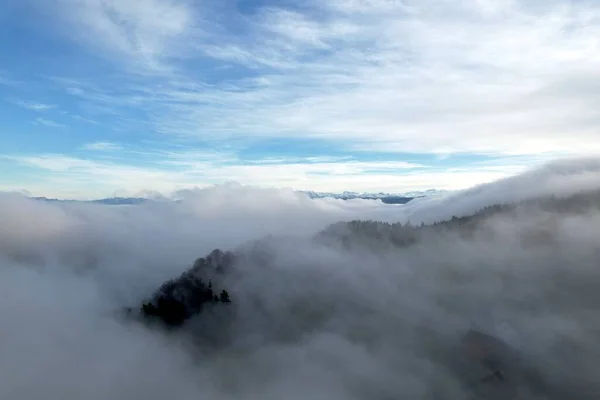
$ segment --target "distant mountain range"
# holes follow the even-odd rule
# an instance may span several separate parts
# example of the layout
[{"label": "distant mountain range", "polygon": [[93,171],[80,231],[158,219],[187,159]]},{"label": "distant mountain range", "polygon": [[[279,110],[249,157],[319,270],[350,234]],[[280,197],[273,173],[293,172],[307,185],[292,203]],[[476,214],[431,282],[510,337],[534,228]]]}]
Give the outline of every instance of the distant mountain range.
[{"label": "distant mountain range", "polygon": [[[303,193],[313,199],[326,198],[331,198],[345,200],[361,199],[372,200],[380,200],[384,203],[389,204],[405,204],[415,198],[435,196],[449,192],[447,191],[431,189],[426,191],[416,191],[399,194],[379,192],[379,193],[356,192],[346,191],[340,193],[328,192],[304,191],[298,191],[298,193]],[[35,200],[51,202],[77,202],[110,205],[133,205],[159,201],[159,200],[142,197],[114,197],[92,200],[79,200],[59,199],[43,197],[30,197]]]},{"label": "distant mountain range", "polygon": [[426,191],[416,191],[399,194],[393,193],[386,193],[382,192],[376,193],[370,193],[366,192],[362,193],[358,192],[345,191],[341,193],[307,191],[301,192],[306,194],[311,198],[333,198],[345,200],[359,199],[378,200],[388,204],[404,204],[415,198],[424,197],[428,197],[443,194],[449,192],[441,190],[431,189]]}]

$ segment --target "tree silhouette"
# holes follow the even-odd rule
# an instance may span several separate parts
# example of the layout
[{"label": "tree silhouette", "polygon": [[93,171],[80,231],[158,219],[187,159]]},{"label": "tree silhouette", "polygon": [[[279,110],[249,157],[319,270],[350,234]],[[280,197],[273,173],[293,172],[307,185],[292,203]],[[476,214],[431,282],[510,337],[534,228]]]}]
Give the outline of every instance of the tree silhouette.
[{"label": "tree silhouette", "polygon": [[219,300],[223,303],[229,303],[231,302],[228,291],[226,290],[222,290]]}]

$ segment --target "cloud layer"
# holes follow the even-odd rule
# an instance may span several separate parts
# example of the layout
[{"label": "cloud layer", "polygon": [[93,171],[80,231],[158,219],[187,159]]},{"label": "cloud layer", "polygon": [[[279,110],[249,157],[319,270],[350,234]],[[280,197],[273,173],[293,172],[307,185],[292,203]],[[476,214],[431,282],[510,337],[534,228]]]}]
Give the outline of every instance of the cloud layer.
[{"label": "cloud layer", "polygon": [[[245,10],[228,3],[221,8],[193,7],[191,3],[156,0],[139,2],[78,2],[70,16],[86,33],[88,46],[118,53],[112,58],[137,68],[153,70],[158,65],[169,65],[159,81],[127,87],[134,90],[97,98],[144,108],[160,132],[200,137],[310,136],[351,141],[356,148],[422,153],[453,153],[457,152],[506,154],[581,153],[600,150],[594,145],[598,115],[594,106],[598,99],[599,41],[598,21],[600,10],[595,2],[529,1],[414,1],[302,2],[296,6],[268,4]],[[188,69],[195,61],[233,70],[226,80],[218,79],[219,71],[207,71],[208,79],[199,83]]]},{"label": "cloud layer", "polygon": [[[377,252],[316,246],[305,239],[331,222],[357,218],[396,221],[442,218],[459,212],[466,214],[488,204],[544,194],[567,194],[600,187],[598,160],[577,160],[552,165],[522,176],[478,188],[434,201],[395,206],[369,201],[312,200],[289,191],[257,189],[235,185],[179,193],[183,202],[114,207],[86,204],[49,204],[7,194],[0,197],[0,277],[3,356],[0,362],[0,396],[4,399],[113,399],[210,398],[320,399],[459,398],[460,394],[441,343],[453,343],[460,333],[474,325],[503,337],[525,354],[561,390],[551,398],[592,398],[598,387],[594,376],[598,353],[595,311],[598,278],[597,262],[600,214],[565,215],[534,211],[514,216],[502,216],[486,222],[485,233],[468,240],[451,232],[433,237],[411,248]],[[137,304],[165,279],[173,277],[214,248],[231,249],[270,233],[274,237],[260,245],[272,258],[263,264],[249,260],[230,281],[236,306],[230,314],[207,315],[204,324],[221,327],[231,346],[209,350],[198,345],[188,333],[172,334],[121,319],[118,308]],[[520,240],[526,232],[546,231],[546,240],[530,242]]]}]

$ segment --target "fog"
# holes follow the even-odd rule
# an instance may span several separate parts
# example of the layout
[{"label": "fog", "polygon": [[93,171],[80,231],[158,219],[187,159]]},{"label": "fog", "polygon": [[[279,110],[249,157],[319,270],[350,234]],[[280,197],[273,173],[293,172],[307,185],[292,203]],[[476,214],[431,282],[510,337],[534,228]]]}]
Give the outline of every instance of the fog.
[{"label": "fog", "polygon": [[[227,185],[178,193],[181,203],[160,202],[131,206],[111,206],[77,203],[47,203],[12,194],[0,195],[0,320],[0,399],[307,399],[466,399],[453,370],[451,352],[443,343],[455,343],[466,330],[474,327],[502,338],[520,351],[553,385],[552,399],[599,398],[600,321],[595,314],[600,300],[600,214],[597,209],[583,214],[555,214],[538,210],[495,216],[485,221],[485,233],[468,239],[452,231],[429,236],[412,247],[376,251],[315,244],[311,236],[331,223],[356,219],[429,222],[471,213],[493,203],[516,201],[542,195],[567,195],[600,187],[599,160],[571,160],[554,163],[522,175],[439,198],[417,200],[401,206],[366,200],[311,199],[290,191]],[[247,256],[225,282],[234,303],[197,316],[189,324],[174,332],[126,318],[118,311],[125,307],[136,307],[166,279],[174,278],[215,248],[237,250]],[[255,257],[249,242],[259,239],[258,248],[268,258]]]}]

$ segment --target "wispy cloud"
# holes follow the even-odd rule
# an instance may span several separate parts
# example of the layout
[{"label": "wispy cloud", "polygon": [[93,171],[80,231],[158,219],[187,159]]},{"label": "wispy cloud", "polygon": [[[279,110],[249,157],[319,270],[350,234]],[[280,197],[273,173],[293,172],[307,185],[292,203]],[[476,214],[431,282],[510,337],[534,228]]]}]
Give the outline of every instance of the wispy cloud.
[{"label": "wispy cloud", "polygon": [[9,100],[13,103],[21,107],[31,110],[41,112],[46,111],[57,108],[57,106],[52,104],[48,104],[36,102],[20,100]]},{"label": "wispy cloud", "polygon": [[70,87],[66,89],[67,93],[77,96],[85,94],[84,93],[84,91],[82,89],[75,87]]},{"label": "wispy cloud", "polygon": [[34,122],[32,122],[36,125],[41,125],[46,127],[55,128],[63,128],[67,126],[49,119],[43,118],[36,118]]},{"label": "wispy cloud", "polygon": [[[47,176],[45,181],[53,195],[60,195],[52,185],[67,184],[65,190],[78,185],[86,188],[86,193],[92,190],[101,196],[115,191],[132,194],[147,190],[156,190],[166,193],[197,186],[202,187],[229,181],[264,187],[283,187],[304,190],[338,191],[351,190],[372,192],[377,191],[401,192],[434,188],[445,189],[459,189],[509,176],[525,169],[525,165],[507,165],[494,168],[472,168],[453,171],[412,163],[389,161],[378,161],[297,159],[293,161],[282,159],[266,163],[249,162],[213,153],[179,152],[138,153],[134,150],[120,149],[117,158],[80,158],[58,154],[8,156],[9,161],[28,168],[33,168],[38,176]],[[105,144],[92,144],[85,147],[101,151],[112,150],[112,146]],[[90,182],[94,182],[94,188],[88,188]]]},{"label": "wispy cloud", "polygon": [[107,142],[92,142],[94,143],[89,143],[82,146],[82,149],[86,150],[103,151],[116,151],[121,150],[124,148],[120,145],[115,143]]},{"label": "wispy cloud", "polygon": [[87,118],[79,115],[71,115],[71,117],[77,120],[92,124],[97,125],[99,124],[99,122],[92,119]]},{"label": "wispy cloud", "polygon": [[[348,156],[341,156],[337,157],[333,156],[321,156],[317,157],[266,157],[259,159],[253,160],[249,160],[248,163],[253,164],[274,164],[297,163],[331,163],[351,160],[352,157]],[[406,163],[402,163],[407,168],[422,167],[422,165],[416,164]]]},{"label": "wispy cloud", "polygon": [[[541,3],[462,0],[458,2],[388,1],[350,2],[337,1],[309,2],[299,10],[282,7],[257,7],[251,20],[231,7],[223,24],[192,17],[201,11],[189,3],[150,0],[139,2],[80,2],[72,16],[87,27],[79,27],[96,46],[107,46],[150,66],[163,66],[172,72],[159,80],[133,81],[117,92],[107,86],[87,94],[98,103],[137,107],[146,113],[157,132],[196,137],[315,137],[344,141],[355,149],[438,153],[535,154],[553,152],[571,154],[600,151],[597,135],[600,68],[600,5],[593,2],[565,3],[555,0]],[[187,60],[204,60],[234,69],[227,79],[212,82],[189,72]],[[193,45],[173,44],[200,33]]]},{"label": "wispy cloud", "polygon": [[17,79],[5,70],[0,70],[0,86],[4,86],[6,88],[21,88],[26,85],[26,84],[27,83]]},{"label": "wispy cloud", "polygon": [[187,2],[177,2],[169,0],[60,0],[61,6],[69,8],[69,14],[64,16],[71,26],[75,25],[81,34],[80,39],[94,46],[94,51],[100,49],[112,57],[118,57],[123,60],[138,72],[160,72],[169,66],[165,61],[170,55],[179,56],[179,52],[183,47],[194,17],[194,12]]}]

